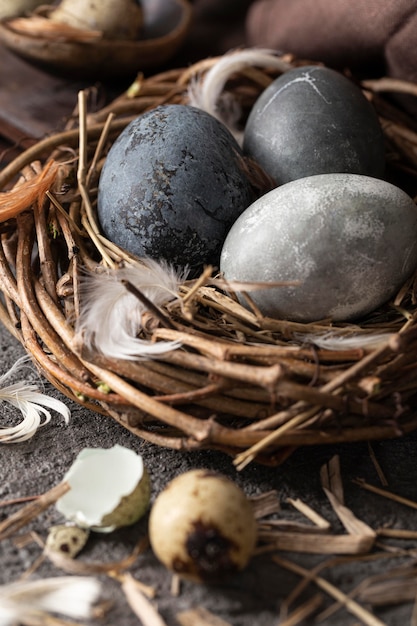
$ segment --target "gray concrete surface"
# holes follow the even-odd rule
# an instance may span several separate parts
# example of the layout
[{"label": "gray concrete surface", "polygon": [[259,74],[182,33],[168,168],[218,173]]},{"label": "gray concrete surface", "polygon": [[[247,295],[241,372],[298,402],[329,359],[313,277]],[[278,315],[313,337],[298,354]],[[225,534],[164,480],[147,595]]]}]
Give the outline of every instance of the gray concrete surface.
[{"label": "gray concrete surface", "polygon": [[[286,501],[287,497],[299,498],[322,514],[332,525],[332,532],[340,534],[343,530],[320,485],[320,467],[335,454],[339,454],[345,490],[346,505],[361,519],[374,528],[385,526],[417,529],[415,510],[365,491],[352,482],[355,477],[361,477],[376,485],[380,483],[366,443],[298,450],[279,469],[252,465],[238,474],[228,457],[213,452],[183,453],[162,449],[137,439],[110,418],[87,411],[75,404],[69,403],[72,414],[70,423],[67,427],[58,415],[32,439],[18,445],[1,445],[0,450],[0,501],[43,493],[59,482],[77,454],[84,447],[110,447],[117,442],[142,454],[151,477],[153,498],[174,476],[189,469],[199,467],[216,469],[230,476],[251,496],[273,489],[278,491],[282,505],[281,518],[305,521]],[[162,616],[168,626],[179,624],[175,617],[179,612],[198,606],[204,607],[233,626],[267,626],[279,624],[280,605],[301,579],[274,564],[269,554],[254,557],[245,571],[222,585],[211,587],[184,582],[177,597],[171,593],[171,576],[148,549],[136,562],[130,572],[144,583],[155,586],[157,593],[155,601]],[[412,435],[399,440],[372,443],[373,449],[388,481],[390,490],[406,498],[415,499],[417,495],[416,436]],[[355,561],[324,570],[322,576],[347,593],[370,575],[385,572],[403,563],[413,563],[417,542],[383,539],[388,550],[405,549],[411,551],[404,557],[388,552],[389,558],[366,562]],[[133,526],[107,535],[93,534],[78,559],[86,561],[112,561],[128,555],[140,536],[146,532],[147,522],[146,518]],[[18,548],[11,538],[0,543],[0,584],[16,580],[35,562],[42,549],[34,542]],[[103,598],[111,600],[111,607],[103,618],[90,624],[130,626],[138,623],[115,580],[102,576]],[[390,626],[412,624],[413,602],[373,609],[375,614],[384,623]],[[23,352],[21,346],[0,327],[0,373],[7,370]],[[35,530],[44,540],[49,526],[64,521],[52,506],[22,531]],[[329,557],[285,552],[281,555],[309,569]],[[322,622],[329,626],[342,626],[360,622],[346,610],[342,608]],[[61,571],[46,560],[39,567],[31,578],[62,575]],[[317,593],[317,588],[310,583],[297,603]],[[0,521],[17,509],[15,505],[0,508]],[[67,401],[46,382],[42,381],[44,391]],[[6,416],[6,407],[0,402],[0,420]],[[324,592],[322,609],[332,603]],[[314,621],[301,621],[306,625]]]}]

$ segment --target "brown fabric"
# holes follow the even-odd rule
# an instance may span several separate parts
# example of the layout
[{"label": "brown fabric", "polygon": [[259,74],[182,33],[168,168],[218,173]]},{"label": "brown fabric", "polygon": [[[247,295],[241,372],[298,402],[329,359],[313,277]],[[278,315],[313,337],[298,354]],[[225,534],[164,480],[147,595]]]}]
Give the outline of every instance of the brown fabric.
[{"label": "brown fabric", "polygon": [[291,52],[302,58],[321,61],[338,68],[349,68],[362,75],[384,74],[394,77],[417,81],[417,0],[192,0],[195,12],[194,21],[187,48],[192,60],[223,53],[242,45],[269,47],[282,52]]},{"label": "brown fabric", "polygon": [[265,46],[286,52],[292,52],[301,57],[322,61],[330,65],[349,68],[369,74],[370,69],[396,77],[413,80],[417,80],[417,54],[415,45],[417,34],[417,0],[258,0],[252,4],[246,16],[247,44],[254,46]]}]

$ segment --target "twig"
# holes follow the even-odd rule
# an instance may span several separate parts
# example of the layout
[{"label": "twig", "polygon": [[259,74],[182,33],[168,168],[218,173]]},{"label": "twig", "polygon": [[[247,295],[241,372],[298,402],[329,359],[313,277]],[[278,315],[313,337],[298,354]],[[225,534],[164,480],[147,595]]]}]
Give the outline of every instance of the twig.
[{"label": "twig", "polygon": [[166,624],[157,610],[149,600],[138,585],[136,580],[129,574],[125,574],[122,579],[122,589],[131,608],[144,626],[166,626]]},{"label": "twig", "polygon": [[39,496],[35,501],[30,503],[15,513],[11,515],[2,522],[0,524],[0,541],[4,539],[8,538],[29,523],[41,513],[58,500],[62,496],[69,491],[70,487],[68,483],[62,482],[45,493]]},{"label": "twig", "polygon": [[388,499],[394,500],[396,502],[417,510],[417,502],[397,495],[385,490],[372,485],[359,478],[355,478],[352,482],[367,490],[371,492],[382,496]]},{"label": "twig", "polygon": [[310,578],[315,584],[329,595],[341,603],[347,610],[358,618],[368,626],[386,626],[383,622],[336,587],[321,577],[313,574],[312,577],[310,572],[304,568],[296,564],[281,557],[273,556],[273,561],[282,567],[300,576]]},{"label": "twig", "polygon": [[36,496],[30,496],[0,501],[0,508],[11,506],[13,505],[36,501],[40,496],[38,495],[34,495]]},{"label": "twig", "polygon": [[370,456],[382,485],[385,487],[388,486],[388,482],[378,461],[372,446],[370,442],[368,442],[368,449]]},{"label": "twig", "polygon": [[283,619],[280,620],[278,626],[296,626],[302,623],[315,612],[319,608],[323,601],[323,598],[321,594],[317,594],[298,607],[289,615]]},{"label": "twig", "polygon": [[104,147],[109,135],[111,126],[115,117],[115,113],[111,112],[108,116],[106,120],[101,134],[94,154],[92,160],[90,164],[86,178],[86,187],[88,191],[91,183],[91,179],[96,169],[98,161],[102,153],[103,153]]},{"label": "twig", "polygon": [[[254,460],[257,454],[273,443],[275,444],[283,434],[292,428],[299,426],[315,415],[322,408],[316,406],[302,412],[255,444],[245,451],[240,454],[234,459],[234,464],[239,471]],[[360,361],[344,371],[322,387],[322,391],[326,392],[335,391],[361,371],[365,369],[384,355],[389,349],[388,342],[381,347],[367,355]],[[306,406],[304,402],[300,402],[295,405],[302,410]]]},{"label": "twig", "polygon": [[131,293],[166,327],[170,329],[175,330],[175,325],[171,322],[169,318],[163,314],[161,310],[141,291],[134,285],[130,281],[123,279],[119,282]]}]

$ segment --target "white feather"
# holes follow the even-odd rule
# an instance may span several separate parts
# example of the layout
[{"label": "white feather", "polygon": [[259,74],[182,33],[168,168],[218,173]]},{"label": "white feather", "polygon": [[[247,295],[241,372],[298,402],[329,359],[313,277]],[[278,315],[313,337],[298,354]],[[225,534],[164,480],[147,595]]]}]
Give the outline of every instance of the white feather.
[{"label": "white feather", "polygon": [[77,340],[90,349],[94,349],[110,358],[132,360],[140,358],[151,358],[179,347],[179,342],[155,342],[137,337],[141,333],[143,313],[147,310],[145,305],[140,302],[138,298],[127,290],[122,281],[127,281],[135,287],[158,308],[178,297],[178,288],[183,277],[170,266],[148,259],[142,266],[128,266],[85,276],[81,285],[81,302],[80,315],[76,325]]},{"label": "white feather", "polygon": [[339,351],[355,349],[374,350],[388,343],[392,335],[388,333],[372,334],[363,334],[359,333],[345,334],[340,334],[335,331],[329,331],[329,332],[317,334],[311,333],[297,336],[299,340],[304,342],[311,343],[322,349],[334,351]]},{"label": "white feather", "polygon": [[91,617],[93,603],[97,601],[102,587],[98,581],[90,577],[74,576],[63,576],[32,581],[22,581],[0,586],[0,626],[15,626],[30,619],[31,615],[40,617],[39,613],[56,613],[77,619],[87,619]]},{"label": "white feather", "polygon": [[27,355],[17,360],[13,366],[4,374],[0,378],[0,402],[6,402],[19,410],[23,416],[23,420],[18,424],[14,426],[8,427],[0,425],[0,443],[19,443],[30,438],[35,434],[39,427],[43,426],[51,420],[51,413],[44,407],[47,407],[59,413],[63,416],[66,423],[68,423],[70,416],[70,411],[64,403],[57,399],[49,397],[44,394],[39,392],[38,387],[27,382],[19,382],[6,385],[4,383],[20,370],[28,360]]},{"label": "white feather", "polygon": [[242,135],[237,128],[236,124],[240,116],[240,111],[237,102],[233,100],[230,94],[223,94],[224,87],[229,78],[235,73],[249,66],[255,67],[270,68],[283,72],[291,68],[290,64],[280,58],[272,50],[255,48],[236,51],[223,55],[208,71],[204,76],[198,76],[190,82],[188,90],[188,100],[190,105],[200,108],[218,119],[228,127],[240,144],[242,140]]}]

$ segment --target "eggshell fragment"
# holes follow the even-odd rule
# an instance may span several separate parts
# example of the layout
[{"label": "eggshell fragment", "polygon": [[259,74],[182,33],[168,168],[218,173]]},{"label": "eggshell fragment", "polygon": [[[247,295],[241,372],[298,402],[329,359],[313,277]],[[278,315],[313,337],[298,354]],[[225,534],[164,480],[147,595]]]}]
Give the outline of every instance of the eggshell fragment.
[{"label": "eggshell fragment", "polygon": [[257,161],[278,185],[300,178],[325,173],[354,173],[377,177],[383,177],[385,165],[385,153],[383,133],[375,110],[355,83],[335,70],[319,66],[304,66],[288,71],[271,83],[254,104],[246,124],[244,135],[244,151]]},{"label": "eggshell fragment", "polygon": [[112,448],[86,448],[80,452],[73,464],[62,480],[69,483],[71,489],[57,501],[56,507],[65,518],[75,523],[82,528],[89,528],[96,531],[109,532],[119,527],[133,524],[143,515],[149,506],[150,494],[150,484],[149,477],[141,456],[131,450],[115,444]]},{"label": "eggshell fragment", "polygon": [[45,546],[49,549],[62,554],[71,558],[75,558],[85,545],[90,534],[88,529],[83,529],[73,525],[66,525],[63,524],[50,527]]},{"label": "eggshell fragment", "polygon": [[174,478],[157,498],[151,510],[149,522],[149,538],[154,552],[160,561],[169,569],[184,578],[197,582],[215,583],[244,568],[252,555],[256,543],[257,527],[252,506],[242,490],[228,478],[218,473],[206,470],[192,470]]},{"label": "eggshell fragment", "polygon": [[302,322],[310,322],[330,318],[336,322],[358,318],[374,310],[389,300],[417,267],[417,208],[412,199],[404,192],[390,183],[374,178],[352,174],[328,174],[314,176],[290,182],[261,197],[241,215],[228,234],[221,254],[221,270],[227,280],[263,282],[299,281],[298,286],[269,288],[251,291],[250,296],[265,316]]}]

